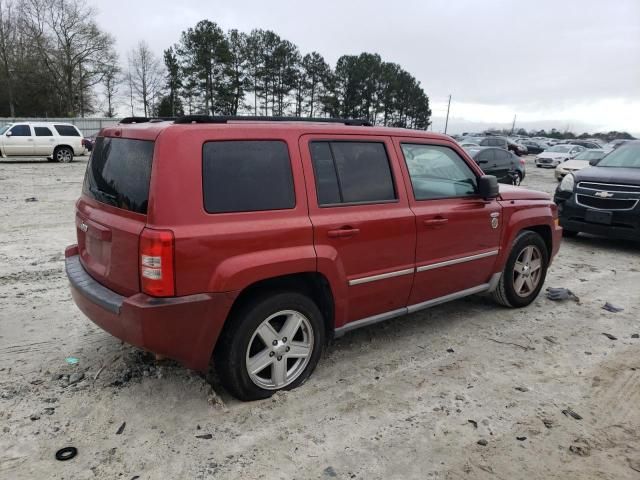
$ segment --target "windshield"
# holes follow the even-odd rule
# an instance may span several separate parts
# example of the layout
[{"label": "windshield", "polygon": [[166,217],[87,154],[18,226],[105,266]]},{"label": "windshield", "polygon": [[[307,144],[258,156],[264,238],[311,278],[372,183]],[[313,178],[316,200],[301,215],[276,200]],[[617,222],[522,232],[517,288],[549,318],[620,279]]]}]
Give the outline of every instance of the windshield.
[{"label": "windshield", "polygon": [[598,163],[597,167],[608,167],[631,168],[640,168],[640,142],[627,144],[615,150],[605,157]]},{"label": "windshield", "polygon": [[601,151],[587,150],[577,155],[574,159],[577,160],[583,160],[587,161],[592,160],[596,160],[601,158],[605,156],[605,152]]},{"label": "windshield", "polygon": [[8,126],[4,126],[0,128],[0,135],[4,134],[11,126],[12,125],[6,125]]},{"label": "windshield", "polygon": [[555,152],[566,153],[570,151],[572,147],[567,145],[557,145],[552,147],[547,150],[549,152]]}]

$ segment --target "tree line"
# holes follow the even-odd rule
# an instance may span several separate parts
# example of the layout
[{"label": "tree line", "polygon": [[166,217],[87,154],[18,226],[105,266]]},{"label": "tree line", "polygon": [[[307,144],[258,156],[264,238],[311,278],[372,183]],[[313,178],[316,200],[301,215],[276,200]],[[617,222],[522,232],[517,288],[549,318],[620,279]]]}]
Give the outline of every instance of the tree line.
[{"label": "tree line", "polygon": [[95,23],[95,11],[83,0],[0,0],[0,86],[0,116],[68,116],[103,115],[110,117],[125,114],[151,116],[179,116],[189,114],[282,116],[287,115],[310,117],[323,116],[366,119],[375,124],[422,129],[429,128],[431,112],[428,97],[419,82],[398,64],[383,61],[378,54],[341,55],[333,68],[318,52],[302,53],[296,45],[270,30],[256,29],[246,33],[234,29],[225,31],[213,21],[203,20],[182,32],[178,40],[158,58],[148,44],[142,40],[123,60],[118,58],[112,37]]},{"label": "tree line", "polygon": [[615,131],[590,133],[586,132],[577,134],[566,129],[562,131],[555,128],[549,130],[541,129],[537,130],[533,129],[528,131],[522,127],[514,131],[510,129],[494,129],[496,128],[485,131],[489,133],[508,136],[515,134],[522,136],[551,138],[560,140],[585,139],[596,138],[608,142],[618,139],[634,140],[633,136],[627,132],[623,131]]}]

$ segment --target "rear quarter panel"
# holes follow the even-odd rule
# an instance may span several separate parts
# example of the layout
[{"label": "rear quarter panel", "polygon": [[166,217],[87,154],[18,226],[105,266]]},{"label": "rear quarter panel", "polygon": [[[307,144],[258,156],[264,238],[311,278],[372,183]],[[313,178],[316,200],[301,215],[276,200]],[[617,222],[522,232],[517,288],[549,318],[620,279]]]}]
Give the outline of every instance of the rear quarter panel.
[{"label": "rear quarter panel", "polygon": [[[148,227],[172,229],[175,237],[176,295],[187,295],[205,292],[224,292],[242,290],[256,281],[292,273],[316,271],[316,259],[296,135],[285,131],[265,131],[235,128],[187,125],[169,128],[162,132],[156,140],[149,201]],[[205,142],[220,140],[281,140],[287,143],[292,167],[296,204],[294,209],[250,212],[208,214],[204,208],[202,178],[202,150]]]}]

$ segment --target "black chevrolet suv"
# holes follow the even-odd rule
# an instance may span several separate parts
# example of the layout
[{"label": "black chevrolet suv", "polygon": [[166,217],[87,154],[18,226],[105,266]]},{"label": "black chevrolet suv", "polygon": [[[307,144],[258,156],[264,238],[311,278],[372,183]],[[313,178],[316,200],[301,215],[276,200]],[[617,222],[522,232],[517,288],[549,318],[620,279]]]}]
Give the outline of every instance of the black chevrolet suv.
[{"label": "black chevrolet suv", "polygon": [[615,238],[640,241],[640,141],[631,141],[597,161],[592,161],[594,166],[574,172],[565,176],[556,191],[554,201],[558,206],[559,218],[565,236],[574,236],[583,232]]}]

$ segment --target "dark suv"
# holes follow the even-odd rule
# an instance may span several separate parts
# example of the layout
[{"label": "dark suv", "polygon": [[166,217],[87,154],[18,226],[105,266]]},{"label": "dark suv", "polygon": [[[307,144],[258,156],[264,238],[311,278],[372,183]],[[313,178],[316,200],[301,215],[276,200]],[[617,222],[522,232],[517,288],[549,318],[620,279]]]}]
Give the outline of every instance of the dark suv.
[{"label": "dark suv", "polygon": [[356,121],[273,121],[218,117],[186,117],[173,121],[128,120],[100,131],[87,168],[82,194],[76,204],[77,244],[66,248],[66,269],[75,303],[96,324],[126,342],[179,361],[191,368],[206,371],[212,358],[224,386],[239,399],[265,398],[278,390],[296,387],[306,380],[318,362],[327,338],[471,294],[490,292],[501,305],[523,308],[535,299],[543,285],[547,268],[560,247],[561,229],[557,223],[557,208],[547,194],[498,184],[495,177],[487,176],[450,137],[421,131],[375,127]]},{"label": "dark suv", "polygon": [[640,240],[640,141],[631,141],[598,160],[593,160],[589,163],[596,166],[587,168],[565,175],[556,191],[554,199],[558,206],[561,224],[564,228],[564,236],[573,236],[583,232],[623,239]]},{"label": "dark suv", "polygon": [[485,138],[480,142],[480,146],[488,146],[501,148],[510,151],[519,156],[527,154],[528,152],[526,147],[517,143],[510,139],[506,137],[494,136],[490,136]]},{"label": "dark suv", "polygon": [[521,181],[525,178],[526,171],[525,166],[525,160],[518,157],[510,151],[495,147],[470,147],[466,149],[469,154],[486,174],[496,176],[499,182],[515,185],[520,185]]}]

